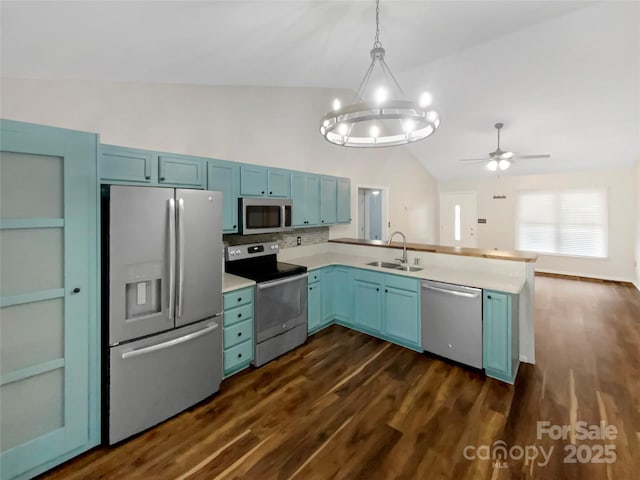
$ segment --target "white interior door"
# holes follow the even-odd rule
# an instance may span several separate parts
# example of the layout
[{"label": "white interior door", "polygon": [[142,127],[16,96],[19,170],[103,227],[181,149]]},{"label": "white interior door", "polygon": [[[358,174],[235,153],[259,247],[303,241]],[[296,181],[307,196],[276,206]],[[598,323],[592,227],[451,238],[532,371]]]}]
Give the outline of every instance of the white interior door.
[{"label": "white interior door", "polygon": [[440,194],[440,244],[444,245],[464,247],[468,247],[472,248],[477,246],[476,226],[477,218],[477,205],[475,192],[444,192]]}]

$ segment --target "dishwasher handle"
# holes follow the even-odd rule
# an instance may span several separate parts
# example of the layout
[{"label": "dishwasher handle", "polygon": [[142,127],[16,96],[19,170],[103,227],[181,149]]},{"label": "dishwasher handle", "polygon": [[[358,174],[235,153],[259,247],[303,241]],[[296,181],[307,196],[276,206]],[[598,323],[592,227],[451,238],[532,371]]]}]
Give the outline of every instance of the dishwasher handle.
[{"label": "dishwasher handle", "polygon": [[423,284],[422,287],[424,289],[431,290],[447,294],[468,298],[476,298],[480,296],[480,290],[473,293],[463,292],[436,287],[427,284]]}]

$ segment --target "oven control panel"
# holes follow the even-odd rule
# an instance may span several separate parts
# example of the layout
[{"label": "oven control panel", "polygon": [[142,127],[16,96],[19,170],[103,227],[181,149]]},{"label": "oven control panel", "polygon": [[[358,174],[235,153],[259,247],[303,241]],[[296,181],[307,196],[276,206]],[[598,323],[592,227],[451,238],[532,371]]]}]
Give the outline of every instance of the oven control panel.
[{"label": "oven control panel", "polygon": [[269,255],[275,255],[278,253],[279,249],[277,242],[266,242],[264,243],[258,243],[242,245],[229,246],[225,247],[225,261],[232,261]]}]

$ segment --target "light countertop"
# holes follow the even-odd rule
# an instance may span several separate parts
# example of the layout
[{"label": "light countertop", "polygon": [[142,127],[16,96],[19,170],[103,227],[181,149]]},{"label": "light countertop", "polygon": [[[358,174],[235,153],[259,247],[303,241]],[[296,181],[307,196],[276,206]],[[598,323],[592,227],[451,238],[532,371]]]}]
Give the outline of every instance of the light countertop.
[{"label": "light countertop", "polygon": [[225,272],[223,275],[223,279],[222,292],[224,293],[235,290],[255,285],[255,281],[251,280],[228,273]]},{"label": "light countertop", "polygon": [[366,264],[380,259],[334,253],[326,253],[308,256],[304,256],[288,259],[287,262],[305,266],[310,270],[333,265],[340,265],[365,269],[410,277],[418,279],[431,280],[505,292],[515,294],[520,293],[525,283],[525,278],[518,275],[509,275],[492,273],[488,271],[477,271],[426,265],[415,265],[423,270],[415,272],[407,272],[379,267],[370,266]]},{"label": "light countertop", "polygon": [[[496,250],[473,248],[446,246],[416,243],[407,243],[406,248],[411,251],[424,252],[485,258],[525,262],[536,262],[537,255],[526,252],[511,250]],[[356,245],[360,245],[380,247],[402,249],[404,245],[400,242],[392,242],[390,246],[385,242],[378,240],[366,240],[350,238],[340,238],[329,240],[329,242]]]}]

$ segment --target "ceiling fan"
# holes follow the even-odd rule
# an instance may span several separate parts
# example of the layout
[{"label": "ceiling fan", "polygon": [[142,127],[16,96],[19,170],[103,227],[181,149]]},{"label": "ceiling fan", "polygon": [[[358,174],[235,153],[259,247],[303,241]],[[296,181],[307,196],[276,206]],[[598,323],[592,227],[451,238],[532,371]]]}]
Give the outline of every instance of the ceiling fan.
[{"label": "ceiling fan", "polygon": [[511,151],[505,151],[500,148],[500,131],[504,125],[503,123],[497,123],[493,126],[497,129],[497,147],[495,151],[489,153],[488,158],[470,159],[461,159],[460,162],[466,162],[470,164],[474,163],[487,162],[486,166],[490,171],[495,171],[499,168],[501,170],[506,170],[513,163],[514,159],[529,159],[548,158],[552,155],[548,154],[521,155]]}]

